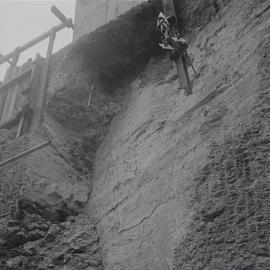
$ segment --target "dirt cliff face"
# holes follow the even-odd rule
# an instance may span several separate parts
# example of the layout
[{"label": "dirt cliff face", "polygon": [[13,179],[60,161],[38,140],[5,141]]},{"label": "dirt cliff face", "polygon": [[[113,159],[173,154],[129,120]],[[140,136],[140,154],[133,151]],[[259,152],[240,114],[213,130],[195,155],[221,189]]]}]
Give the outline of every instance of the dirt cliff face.
[{"label": "dirt cliff face", "polygon": [[[193,96],[187,97],[180,91],[174,68],[167,57],[157,57],[150,62],[145,70],[131,83],[121,88],[126,94],[123,98],[123,110],[114,118],[109,132],[97,153],[94,169],[93,186],[89,204],[89,215],[94,217],[100,233],[105,269],[212,269],[265,269],[269,267],[268,217],[269,141],[269,3],[265,1],[233,1],[220,3],[218,10],[202,1],[191,8],[186,7],[191,14],[195,10],[197,15],[189,20],[196,22],[188,50],[194,59],[197,75],[192,77],[194,92]],[[198,16],[202,18],[207,15],[207,10],[211,15],[201,28],[196,29]]]},{"label": "dirt cliff face", "polygon": [[[149,4],[144,4],[136,10],[130,12],[128,16],[119,19],[89,35],[84,39],[69,46],[55,55],[52,62],[48,101],[41,129],[31,134],[27,134],[21,138],[15,140],[16,130],[0,130],[0,137],[1,161],[48,140],[52,143],[47,147],[6,166],[0,169],[1,188],[0,199],[0,269],[22,270],[27,269],[82,270],[103,269],[103,265],[100,246],[95,224],[91,222],[85,212],[91,190],[91,183],[95,153],[107,133],[112,119],[122,106],[118,96],[113,94],[115,83],[129,74],[137,73],[155,52],[150,54],[154,41],[153,36],[157,37],[154,18],[155,8],[160,2]],[[119,37],[126,35],[125,45],[119,47]],[[136,31],[136,21],[147,28],[140,28]],[[93,85],[95,87],[89,104],[89,96]],[[131,44],[133,37],[137,37],[139,42]],[[134,62],[133,68],[127,69],[131,60]],[[131,50],[144,44],[141,50]],[[114,47],[109,46],[106,42],[111,41]],[[148,33],[143,37],[142,32]],[[114,36],[109,35],[114,31]]]},{"label": "dirt cliff face", "polygon": [[[189,44],[189,52],[196,68],[196,75],[190,70],[194,94],[187,98],[179,85],[175,66],[157,46],[156,17],[161,9],[161,1],[149,1],[75,42],[54,57],[46,112],[41,130],[14,141],[14,131],[0,131],[1,160],[48,139],[53,142],[49,147],[0,169],[1,188],[0,247],[0,268],[17,270],[30,269],[76,270],[115,269],[266,269],[270,268],[269,233],[269,131],[270,45],[269,41],[270,9],[268,1],[237,0],[189,1],[175,1],[180,18],[181,30]],[[93,84],[95,88],[90,106],[87,101]]]}]

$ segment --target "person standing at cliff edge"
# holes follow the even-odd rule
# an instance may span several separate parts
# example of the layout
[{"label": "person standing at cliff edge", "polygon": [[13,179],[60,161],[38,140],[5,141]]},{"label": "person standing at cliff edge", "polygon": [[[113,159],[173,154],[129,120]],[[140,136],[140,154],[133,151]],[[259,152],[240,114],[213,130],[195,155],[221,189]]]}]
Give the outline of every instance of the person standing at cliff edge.
[{"label": "person standing at cliff edge", "polygon": [[175,62],[177,69],[178,76],[181,87],[185,89],[186,96],[193,94],[192,88],[189,76],[188,70],[188,66],[192,67],[195,74],[195,70],[189,57],[187,51],[188,46],[186,40],[180,37],[177,21],[176,14],[174,7],[173,1],[163,0],[163,7],[164,11],[168,13],[168,17],[166,13],[160,12],[157,21],[157,28],[161,34],[161,43],[159,43],[159,46],[166,50],[170,50],[170,59]]}]

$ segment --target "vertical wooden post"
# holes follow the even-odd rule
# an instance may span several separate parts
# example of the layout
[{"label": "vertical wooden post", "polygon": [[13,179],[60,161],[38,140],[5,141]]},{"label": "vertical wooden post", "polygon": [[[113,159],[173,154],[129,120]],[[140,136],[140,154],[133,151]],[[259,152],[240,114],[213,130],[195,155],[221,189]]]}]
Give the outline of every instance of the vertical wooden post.
[{"label": "vertical wooden post", "polygon": [[22,129],[25,116],[23,115],[20,120],[19,123],[17,130],[16,137],[17,138],[21,136],[21,131]]},{"label": "vertical wooden post", "polygon": [[34,104],[33,104],[35,108],[33,108],[34,112],[32,125],[32,129],[37,129],[40,127],[43,117],[45,104],[46,104],[47,91],[49,79],[50,68],[53,50],[53,46],[55,38],[56,33],[56,29],[54,28],[53,27],[50,34],[48,47],[46,61],[45,65],[43,64],[41,59],[39,58],[41,68],[39,80],[39,88],[34,90],[39,91],[39,93],[36,93],[35,98]]},{"label": "vertical wooden post", "polygon": [[[12,118],[12,117],[15,113],[14,108],[18,92],[20,87],[19,84],[16,84],[11,90],[10,88],[8,95],[9,99],[7,104],[6,115],[6,120],[8,120]],[[16,67],[16,73],[15,71],[16,76],[20,74],[23,70],[22,67],[18,67],[17,69]]]},{"label": "vertical wooden post", "polygon": [[[7,89],[1,96],[0,112],[1,116],[1,122],[8,120],[9,108],[11,100],[12,102],[13,91],[11,90],[7,91]],[[14,53],[11,64],[7,73],[5,80],[9,80],[16,76],[16,72],[18,71],[16,67],[17,63],[19,59],[20,53],[20,48],[17,48]]]},{"label": "vertical wooden post", "polygon": [[[5,102],[7,91],[3,91],[5,92],[0,93],[0,123],[1,121],[2,114],[5,104]],[[4,79],[3,83],[4,82],[9,81],[12,76],[13,69],[10,67],[9,67],[6,72]]]},{"label": "vertical wooden post", "polygon": [[41,83],[42,83],[42,94],[43,92],[42,99],[42,105],[40,119],[40,123],[38,124],[41,124],[44,112],[44,108],[46,104],[47,93],[50,74],[51,60],[52,58],[54,41],[55,41],[56,32],[55,28],[52,28],[49,38],[49,42],[48,47],[46,60],[47,62],[44,73],[44,78]]},{"label": "vertical wooden post", "polygon": [[39,126],[40,119],[41,115],[42,99],[41,86],[42,88],[41,82],[42,78],[44,78],[43,74],[45,69],[46,63],[45,59],[43,58],[38,54],[36,57],[35,63],[32,75],[31,76],[31,85],[30,102],[30,106],[33,110],[33,117],[31,125],[31,129],[33,130],[38,128]]},{"label": "vertical wooden post", "polygon": [[187,64],[183,56],[181,55],[175,60],[177,71],[178,76],[181,87],[185,89],[186,96],[192,95],[193,93],[193,92],[190,80],[188,71]]},{"label": "vertical wooden post", "polygon": [[89,107],[91,103],[92,99],[93,92],[95,87],[93,82],[91,82],[91,86],[88,100],[87,106]]}]

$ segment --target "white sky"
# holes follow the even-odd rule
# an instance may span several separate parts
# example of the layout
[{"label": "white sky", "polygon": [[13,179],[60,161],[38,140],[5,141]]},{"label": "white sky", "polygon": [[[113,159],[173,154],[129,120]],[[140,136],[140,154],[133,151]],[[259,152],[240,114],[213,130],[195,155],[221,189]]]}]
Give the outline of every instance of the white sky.
[{"label": "white sky", "polygon": [[[13,51],[16,47],[20,46],[60,23],[59,19],[50,11],[51,6],[54,4],[64,13],[67,18],[72,18],[74,22],[75,4],[76,0],[27,0],[0,0],[0,53],[5,55]],[[54,52],[60,49],[71,42],[73,33],[72,29],[66,28],[57,33],[54,45]],[[29,58],[34,58],[37,52],[41,53],[42,55],[46,55],[46,51],[48,42],[48,38],[46,40],[21,54],[19,63],[21,63]],[[4,75],[5,70],[8,66],[8,64],[2,64],[0,67],[0,80],[2,80]]]}]

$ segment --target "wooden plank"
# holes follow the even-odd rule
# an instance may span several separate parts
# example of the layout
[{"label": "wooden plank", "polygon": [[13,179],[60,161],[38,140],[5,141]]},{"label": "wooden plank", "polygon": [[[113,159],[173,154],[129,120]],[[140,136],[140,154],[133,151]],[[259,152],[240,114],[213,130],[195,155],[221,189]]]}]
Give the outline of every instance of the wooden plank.
[{"label": "wooden plank", "polygon": [[21,132],[22,130],[23,124],[25,117],[24,115],[23,115],[20,120],[19,123],[17,130],[16,137],[17,138],[21,136]]},{"label": "wooden plank", "polygon": [[28,103],[18,112],[17,112],[16,116],[15,116],[10,119],[6,121],[1,123],[0,125],[0,129],[9,129],[14,127],[19,124],[20,120],[24,115],[26,119],[29,112],[30,111],[25,108],[29,107],[30,109],[30,104]]},{"label": "wooden plank", "polygon": [[33,104],[35,108],[34,111],[32,126],[32,129],[37,129],[40,127],[43,117],[43,113],[46,102],[48,84],[49,80],[50,65],[53,51],[53,47],[56,33],[54,30],[52,30],[49,41],[46,60],[42,66],[42,70],[40,74],[40,77],[37,97],[35,101],[36,104]]},{"label": "wooden plank", "polygon": [[[29,97],[27,97],[27,94],[24,94],[24,90],[27,88],[29,88],[30,82],[31,76],[30,78],[31,72],[28,77],[25,78],[25,79],[18,83],[18,87],[16,95],[14,95],[13,106],[11,114],[15,114],[22,109],[25,104],[28,103],[29,103]],[[33,63],[31,59],[30,58],[27,62],[22,65],[21,72],[28,70],[32,71],[33,65]]]},{"label": "wooden plank", "polygon": [[33,110],[33,117],[31,127],[32,130],[37,129],[39,126],[41,115],[41,110],[43,102],[42,101],[42,87],[41,82],[44,78],[44,74],[46,65],[46,60],[38,55],[37,56],[35,66],[33,71],[31,87],[30,104],[30,106]]},{"label": "wooden plank", "polygon": [[92,85],[90,89],[90,91],[87,105],[89,107],[91,103],[92,99],[93,92],[95,87],[93,83],[91,83]]},{"label": "wooden plank", "polygon": [[[5,101],[5,105],[2,114],[1,121],[3,122],[7,121],[11,118],[11,114],[13,109],[14,104],[14,100],[18,90],[18,84],[14,85],[16,86],[11,87],[7,93],[6,99]],[[18,75],[20,73],[21,67],[17,67],[14,72],[14,77]]]},{"label": "wooden plank", "polygon": [[22,46],[18,48],[14,51],[10,53],[5,56],[0,60],[0,64],[1,64],[7,61],[13,57],[14,57],[15,53],[18,52],[20,53],[24,51],[38,43],[42,41],[50,36],[52,30],[55,30],[53,31],[57,32],[65,28],[66,27],[70,27],[70,25],[73,25],[72,19],[68,19],[68,21],[64,23],[62,23],[56,26],[52,29],[45,32],[36,38],[27,43]]},{"label": "wooden plank", "polygon": [[[20,87],[19,84],[16,84],[14,87],[14,89],[10,91],[11,95],[10,103],[9,106],[7,115],[7,119],[9,119],[13,116],[11,115],[17,114],[14,111],[15,104],[19,90]],[[21,73],[22,69],[23,68],[19,68],[18,71],[18,73]]]},{"label": "wooden plank", "polygon": [[[22,92],[24,87],[28,85],[27,78],[31,79],[29,78],[32,72],[32,68],[33,62],[28,60],[28,62],[24,63],[22,67],[16,69],[16,74],[23,70],[23,72],[11,80],[6,82],[3,89],[1,87],[0,91],[3,90],[1,93],[3,94],[6,91],[7,94],[1,119],[1,124],[0,128],[9,128],[17,125],[20,119],[17,114],[21,111],[26,101],[26,99]],[[22,82],[19,81],[22,80]]]},{"label": "wooden plank", "polygon": [[[16,49],[15,51],[12,60],[11,65],[8,70],[6,74],[5,82],[15,77],[16,71],[17,70],[16,66],[20,55],[18,51]],[[2,120],[6,104],[7,96],[8,94],[5,90],[5,92],[1,94],[0,114],[0,123],[4,121],[6,120]]]},{"label": "wooden plank", "polygon": [[[0,92],[0,124],[1,122],[1,118],[3,109],[5,104],[6,92]],[[6,72],[4,79],[4,81],[2,85],[6,83],[4,82],[7,82],[12,76],[12,67],[9,67]]]},{"label": "wooden plank", "polygon": [[28,69],[17,76],[14,77],[14,78],[4,82],[0,87],[0,94],[6,91],[13,86],[19,82],[28,78],[29,77],[30,77],[32,70],[32,68],[30,68]]},{"label": "wooden plank", "polygon": [[182,55],[181,55],[176,59],[175,64],[176,62],[177,72],[178,76],[181,87],[182,88],[184,88],[187,96],[191,95],[193,93],[189,76],[187,68],[187,64],[186,64],[184,59]]},{"label": "wooden plank", "polygon": [[0,123],[0,129],[7,129],[11,128],[15,126],[19,123],[20,118],[16,117],[13,118],[7,121],[3,122]]},{"label": "wooden plank", "polygon": [[17,155],[5,160],[1,162],[0,163],[0,167],[1,167],[11,162],[18,160],[20,158],[30,154],[39,150],[47,146],[52,142],[49,141],[47,141],[37,146],[31,148]]},{"label": "wooden plank", "polygon": [[29,94],[29,98],[30,106],[33,110],[35,107],[35,102],[38,91],[40,78],[40,74],[41,72],[44,59],[43,60],[39,54],[37,54],[34,63],[30,80],[30,84],[29,89],[30,87]]}]

